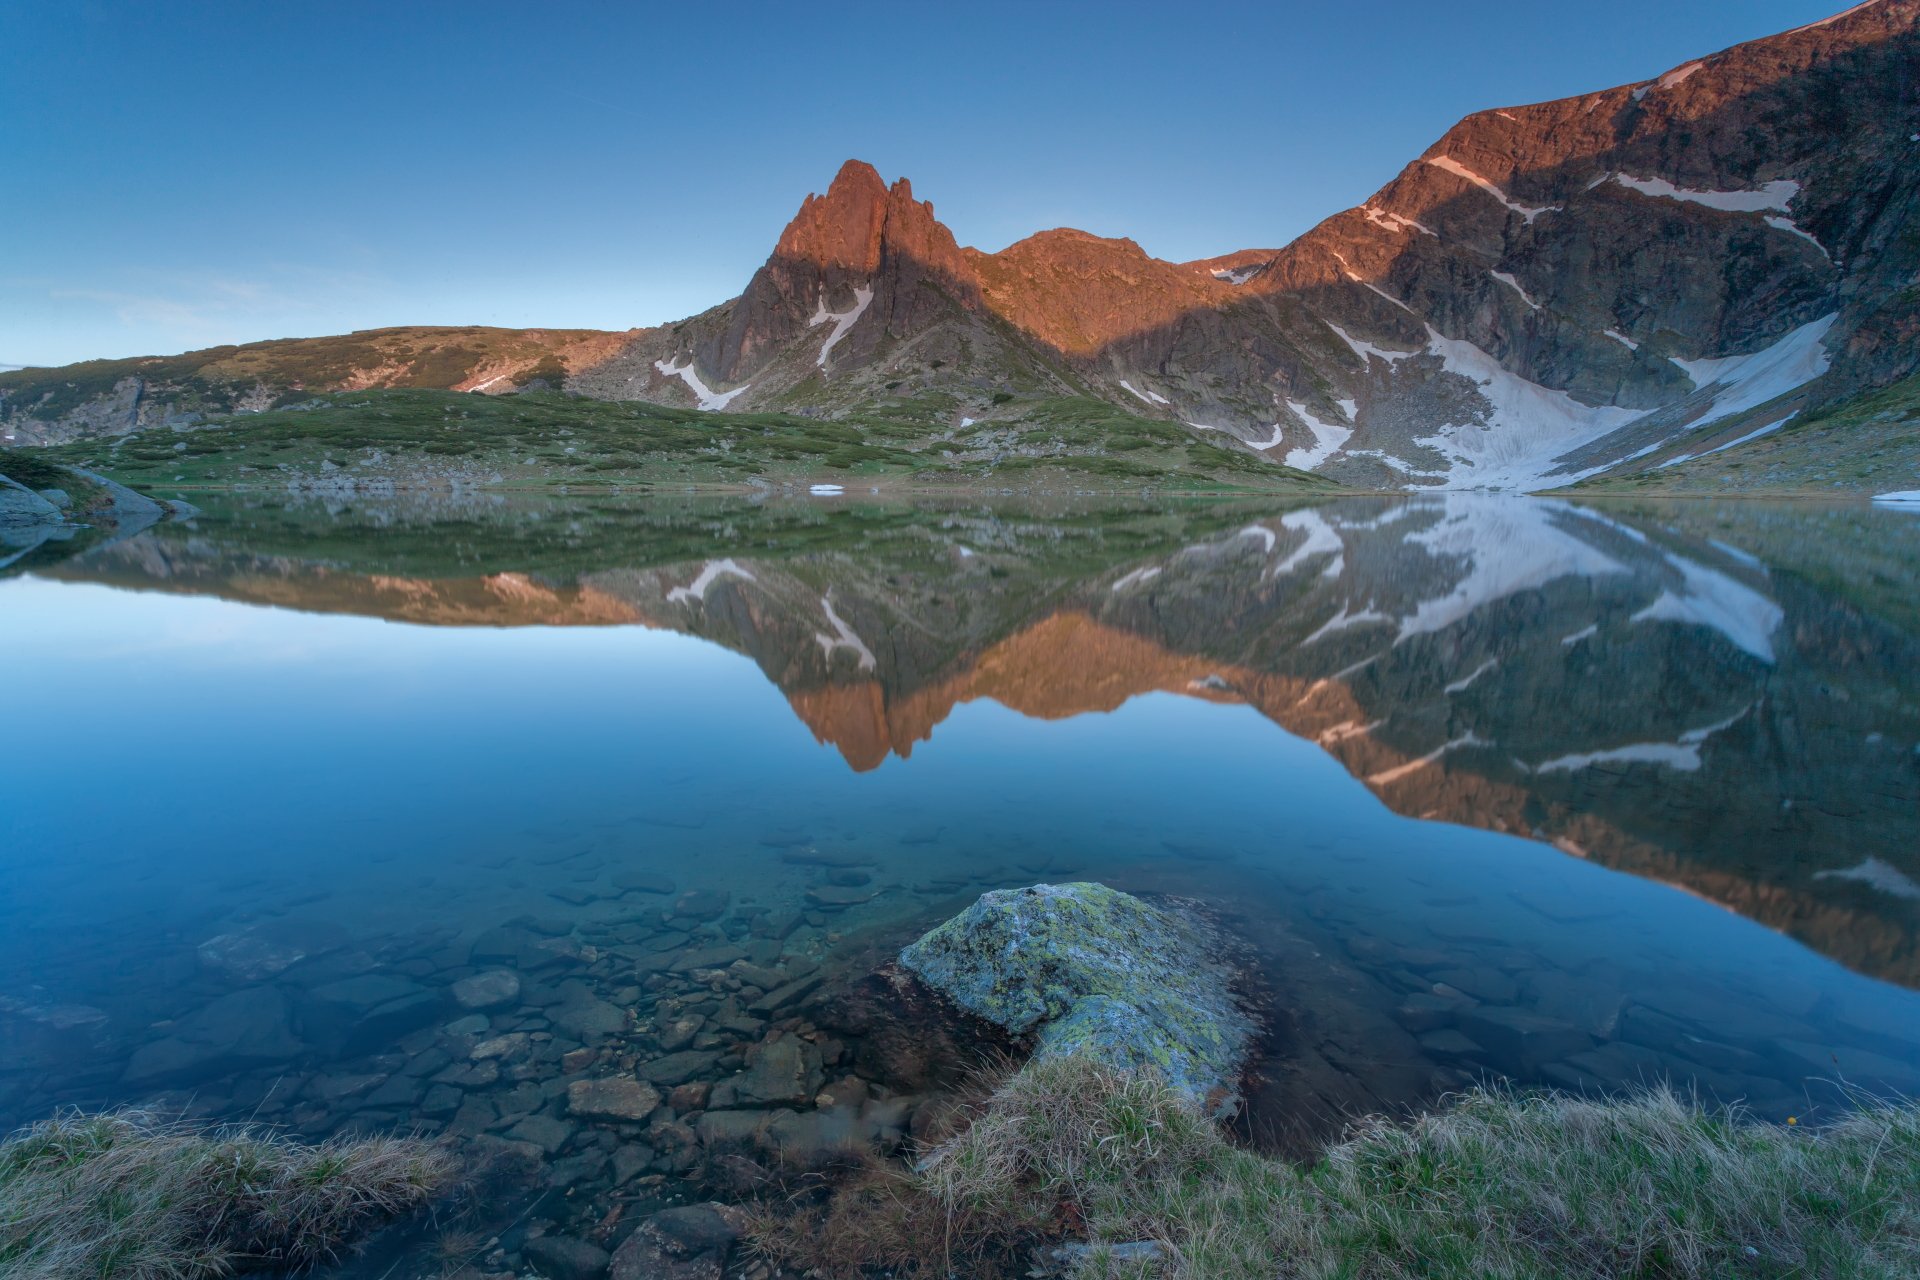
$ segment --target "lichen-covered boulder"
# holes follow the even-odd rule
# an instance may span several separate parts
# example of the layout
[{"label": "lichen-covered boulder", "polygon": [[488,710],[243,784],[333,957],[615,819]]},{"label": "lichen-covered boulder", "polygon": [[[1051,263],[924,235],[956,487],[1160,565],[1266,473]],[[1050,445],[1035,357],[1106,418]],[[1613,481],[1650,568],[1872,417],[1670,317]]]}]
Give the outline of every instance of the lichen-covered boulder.
[{"label": "lichen-covered boulder", "polygon": [[1237,1104],[1236,1080],[1253,1029],[1230,992],[1231,973],[1208,930],[1189,917],[1093,882],[990,891],[959,915],[937,927],[901,952],[901,965],[956,1005],[1017,1035],[1033,1035],[1036,1058],[1082,1053],[1120,1069],[1152,1068],[1218,1115]]}]

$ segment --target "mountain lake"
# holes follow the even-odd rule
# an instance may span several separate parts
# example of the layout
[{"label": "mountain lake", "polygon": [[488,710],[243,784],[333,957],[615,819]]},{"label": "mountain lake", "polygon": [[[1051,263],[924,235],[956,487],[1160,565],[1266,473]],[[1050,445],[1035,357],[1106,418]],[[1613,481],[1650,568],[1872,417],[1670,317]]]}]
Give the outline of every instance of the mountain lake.
[{"label": "mountain lake", "polygon": [[[729,1177],[909,1144],[1004,1046],[888,1021],[878,996],[900,947],[992,888],[1080,881],[1193,900],[1242,946],[1243,995],[1268,1027],[1245,1089],[1244,1138],[1305,1157],[1363,1113],[1409,1114],[1478,1079],[1598,1093],[1664,1081],[1772,1119],[1830,1116],[1856,1099],[1920,1090],[1920,515],[1859,504],[1562,500],[1475,494],[1318,501],[889,500],[854,492],[747,499],[445,495],[427,500],[200,494],[195,518],[24,549],[0,574],[0,634],[14,747],[0,779],[0,1122],[11,1129],[63,1108],[143,1103],[310,1136],[396,1130],[458,1136],[520,1164],[476,1248],[712,1192],[718,1144],[738,1152]],[[659,1097],[626,1113],[570,1105],[569,1084],[611,1077],[642,1080]],[[376,1275],[439,1247],[417,1223],[346,1268]],[[747,1045],[784,1043],[785,1075],[742,1068]]]}]

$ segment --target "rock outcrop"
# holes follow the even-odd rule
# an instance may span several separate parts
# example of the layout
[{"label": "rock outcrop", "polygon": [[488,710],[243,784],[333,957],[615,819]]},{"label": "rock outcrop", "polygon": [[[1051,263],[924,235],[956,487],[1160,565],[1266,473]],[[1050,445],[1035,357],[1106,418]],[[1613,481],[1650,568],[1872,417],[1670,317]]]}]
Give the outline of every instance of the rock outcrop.
[{"label": "rock outcrop", "polygon": [[1199,921],[1181,910],[1159,907],[1098,883],[1074,883],[989,892],[962,913],[903,950],[901,966],[959,1007],[1018,1036],[1032,1036],[1036,1058],[1083,1054],[1120,1070],[1154,1070],[1216,1114],[1230,1114],[1238,1103],[1238,1078],[1254,1027],[1232,996],[1232,970],[1221,958],[1219,941]]}]

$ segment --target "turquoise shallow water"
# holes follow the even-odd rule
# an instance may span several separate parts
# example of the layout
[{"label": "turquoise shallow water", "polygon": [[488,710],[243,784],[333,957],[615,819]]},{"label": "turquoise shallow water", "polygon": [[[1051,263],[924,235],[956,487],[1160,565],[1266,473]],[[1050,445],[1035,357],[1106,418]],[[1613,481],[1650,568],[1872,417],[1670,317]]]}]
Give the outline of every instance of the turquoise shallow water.
[{"label": "turquoise shallow water", "polygon": [[[1248,1087],[1250,1136],[1304,1152],[1357,1111],[1414,1108],[1475,1077],[1598,1091],[1666,1078],[1774,1116],[1830,1113],[1850,1092],[1920,1089],[1920,646],[1912,605],[1920,520],[1874,511],[1692,505],[1632,510],[1486,498],[1156,511],[488,507],[470,512],[231,506],[121,542],[38,556],[0,583],[0,649],[9,656],[0,945],[0,1121],[22,1124],[58,1105],[158,1100],[312,1133],[403,1127],[532,1143],[555,1182],[594,1197],[701,1176],[660,1125],[740,1113],[767,1161],[769,1116],[820,1112],[812,1097],[679,1098],[625,1124],[584,1124],[566,1105],[566,1084],[694,1053],[655,1082],[726,1088],[757,1042],[805,1040],[815,1089],[859,1077],[876,1143],[899,1142],[938,1081],[899,1075],[835,1006],[835,992],[986,888],[1072,878],[1199,899],[1247,941],[1273,1026]],[[524,991],[472,1015],[449,994],[460,979],[505,967]],[[808,989],[756,1010],[788,978]]]}]

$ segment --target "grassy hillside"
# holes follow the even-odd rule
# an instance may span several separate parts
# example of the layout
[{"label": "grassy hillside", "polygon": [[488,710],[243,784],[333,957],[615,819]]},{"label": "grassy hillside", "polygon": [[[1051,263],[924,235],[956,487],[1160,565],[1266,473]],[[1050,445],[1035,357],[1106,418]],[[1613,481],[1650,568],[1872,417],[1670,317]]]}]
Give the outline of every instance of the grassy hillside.
[{"label": "grassy hillside", "polygon": [[1572,487],[1572,492],[1639,494],[1721,494],[1765,493],[1778,495],[1853,496],[1920,488],[1920,374],[1876,391],[1803,412],[1779,429],[1751,441],[1679,463],[1624,476],[1597,478]]},{"label": "grassy hillside", "polygon": [[485,396],[430,390],[390,389],[307,397],[299,405],[226,417],[192,430],[156,429],[50,447],[49,459],[91,467],[134,486],[169,490],[217,487],[371,488],[748,485],[754,483],[861,482],[968,488],[1223,489],[1332,489],[1330,482],[1195,438],[1175,425],[1132,416],[1090,399],[1007,402],[1003,415],[962,428],[946,427],[939,406],[906,401],[860,419],[830,420],[783,414],[710,414],[640,403],[597,401],[548,392]]}]

